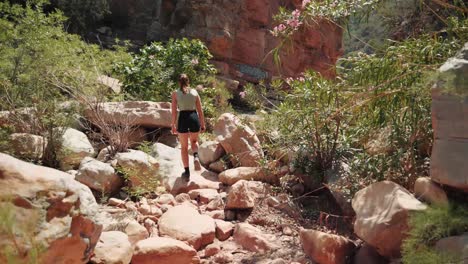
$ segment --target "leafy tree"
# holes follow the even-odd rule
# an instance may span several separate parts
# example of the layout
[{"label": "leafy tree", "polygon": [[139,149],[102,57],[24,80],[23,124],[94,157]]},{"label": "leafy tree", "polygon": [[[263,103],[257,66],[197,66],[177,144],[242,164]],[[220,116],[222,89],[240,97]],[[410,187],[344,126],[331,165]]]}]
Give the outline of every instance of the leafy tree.
[{"label": "leafy tree", "polygon": [[[72,121],[76,110],[67,111],[62,103],[70,99],[70,91],[78,91],[89,96],[97,95],[102,92],[96,78],[101,74],[109,73],[113,64],[127,58],[127,54],[121,50],[115,51],[104,51],[95,45],[90,45],[82,41],[79,36],[69,34],[64,31],[63,24],[66,19],[62,12],[58,11],[47,14],[43,12],[43,1],[35,4],[28,3],[24,6],[4,2],[0,2],[0,101],[0,110],[9,110],[15,113],[11,122],[17,125],[27,123],[22,127],[29,133],[45,136],[49,141],[45,163],[50,166],[55,166],[55,150],[58,146],[53,144],[60,135],[60,131],[53,128],[69,126]],[[29,107],[31,116],[26,120],[17,108]]]},{"label": "leafy tree", "polygon": [[138,54],[134,54],[132,62],[117,64],[115,68],[116,73],[123,76],[123,85],[126,93],[130,98],[137,99],[161,101],[168,101],[172,91],[178,88],[178,77],[182,72],[188,75],[193,87],[204,82],[208,76],[215,73],[215,67],[208,62],[212,57],[207,48],[200,40],[189,40],[185,38],[181,39],[172,39],[165,43],[155,42],[142,48]]}]

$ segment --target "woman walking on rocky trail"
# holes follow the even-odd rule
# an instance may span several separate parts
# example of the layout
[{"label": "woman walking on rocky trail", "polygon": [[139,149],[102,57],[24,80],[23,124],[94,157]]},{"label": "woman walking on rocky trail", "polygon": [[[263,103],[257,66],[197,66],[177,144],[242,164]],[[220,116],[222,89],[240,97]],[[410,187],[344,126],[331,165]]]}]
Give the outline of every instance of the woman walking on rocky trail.
[{"label": "woman walking on rocky trail", "polygon": [[179,77],[179,81],[180,89],[172,93],[172,134],[178,134],[179,141],[181,145],[181,156],[185,171],[182,173],[182,177],[189,181],[190,177],[188,147],[189,139],[194,158],[194,166],[195,170],[202,170],[198,156],[198,134],[205,131],[205,124],[201,101],[199,96],[196,90],[190,87],[189,79],[186,74],[181,74]]}]

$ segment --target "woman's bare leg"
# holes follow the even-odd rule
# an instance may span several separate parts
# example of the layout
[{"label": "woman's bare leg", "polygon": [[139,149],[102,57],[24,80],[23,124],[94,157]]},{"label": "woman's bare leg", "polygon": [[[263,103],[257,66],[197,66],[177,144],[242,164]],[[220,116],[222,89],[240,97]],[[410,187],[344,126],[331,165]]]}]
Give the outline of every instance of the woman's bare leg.
[{"label": "woman's bare leg", "polygon": [[198,139],[199,133],[197,132],[195,133],[190,133],[190,141],[191,145],[192,153],[198,153]]},{"label": "woman's bare leg", "polygon": [[179,141],[181,145],[181,156],[184,168],[188,168],[189,166],[188,146],[189,133],[178,133]]},{"label": "woman's bare leg", "polygon": [[196,171],[201,170],[201,165],[198,156],[198,137],[199,133],[197,132],[195,133],[190,133],[190,140],[192,152],[194,153],[194,167]]}]

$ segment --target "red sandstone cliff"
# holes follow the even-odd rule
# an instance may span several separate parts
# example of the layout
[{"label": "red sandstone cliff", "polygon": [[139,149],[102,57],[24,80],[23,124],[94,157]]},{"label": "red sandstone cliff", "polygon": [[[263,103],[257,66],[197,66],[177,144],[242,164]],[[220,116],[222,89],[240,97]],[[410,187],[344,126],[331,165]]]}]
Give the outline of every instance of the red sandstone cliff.
[{"label": "red sandstone cliff", "polygon": [[297,76],[306,69],[313,69],[330,78],[335,75],[334,66],[337,59],[342,53],[342,30],[338,27],[326,22],[321,22],[316,25],[301,28],[300,33],[293,38],[293,45],[282,49],[281,54],[282,67],[279,73],[270,51],[279,44],[279,40],[269,33],[273,26],[273,17],[277,12],[280,5],[293,9],[301,1],[295,0],[159,0],[154,1],[144,0],[129,1],[125,0],[111,0],[111,10],[113,15],[123,20],[122,25],[128,28],[127,37],[145,42],[156,40],[163,40],[169,37],[181,37],[198,38],[205,42],[214,56],[213,62],[223,75],[228,75],[233,78],[254,81],[280,75],[287,76]]}]

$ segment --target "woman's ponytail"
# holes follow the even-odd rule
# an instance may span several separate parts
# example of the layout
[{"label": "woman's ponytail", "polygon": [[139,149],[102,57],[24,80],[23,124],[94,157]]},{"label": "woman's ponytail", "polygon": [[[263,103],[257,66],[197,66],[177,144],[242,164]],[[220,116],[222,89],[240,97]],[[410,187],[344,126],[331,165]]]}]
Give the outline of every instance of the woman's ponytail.
[{"label": "woman's ponytail", "polygon": [[188,93],[189,85],[190,84],[188,76],[185,74],[181,74],[179,77],[179,83],[181,91],[185,94],[187,94]]}]

